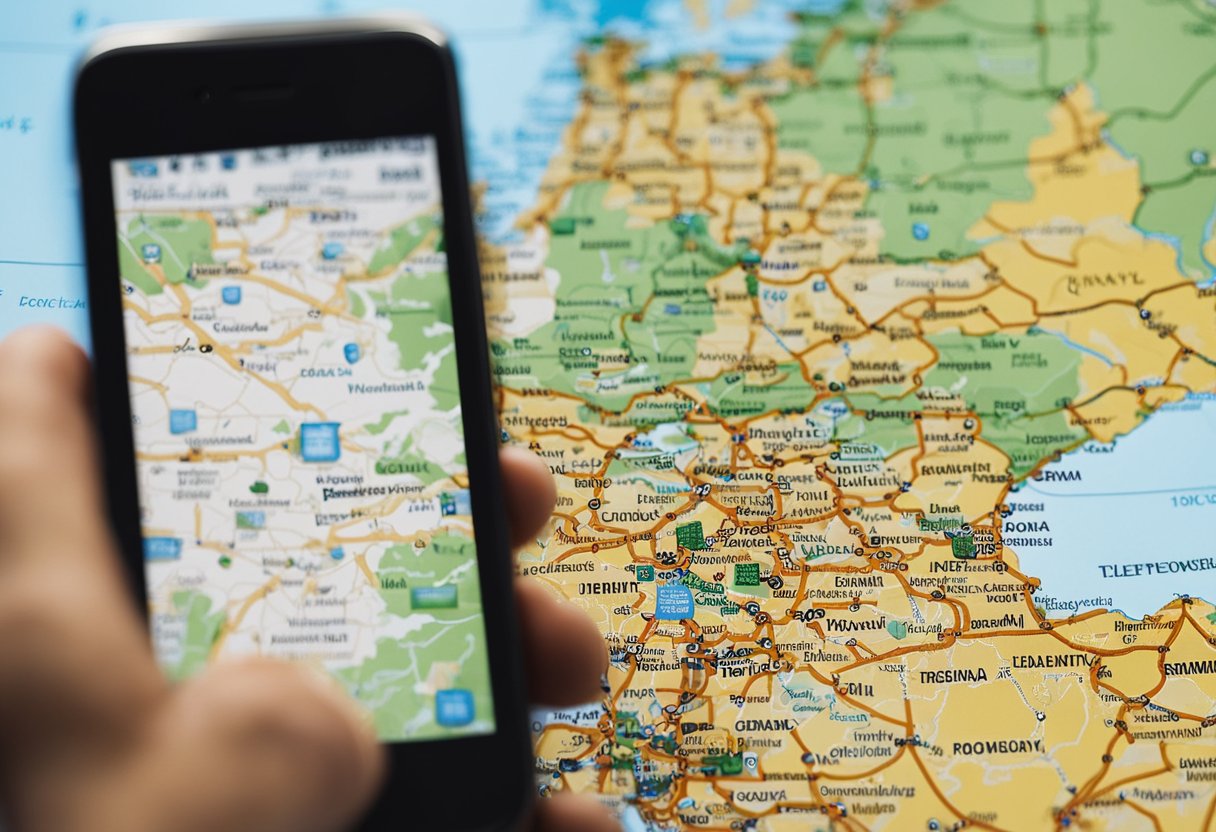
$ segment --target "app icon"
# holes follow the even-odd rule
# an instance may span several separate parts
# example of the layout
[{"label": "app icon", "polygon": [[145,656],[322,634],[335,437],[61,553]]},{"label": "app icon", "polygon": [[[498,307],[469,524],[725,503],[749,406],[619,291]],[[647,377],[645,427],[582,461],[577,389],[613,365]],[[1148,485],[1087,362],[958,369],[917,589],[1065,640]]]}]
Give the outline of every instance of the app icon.
[{"label": "app icon", "polygon": [[343,351],[346,361],[350,364],[354,364],[359,361],[361,354],[360,346],[356,343],[352,342],[344,345]]},{"label": "app icon", "polygon": [[142,246],[141,253],[143,259],[145,263],[153,264],[161,262],[161,249],[159,245],[152,243],[147,243]]},{"label": "app icon", "polygon": [[229,305],[236,305],[241,303],[242,297],[242,288],[239,286],[224,286],[221,291],[222,302]]},{"label": "app icon", "polygon": [[442,727],[460,727],[469,725],[474,720],[474,699],[471,691],[464,689],[450,689],[437,691],[435,705],[436,720]]}]

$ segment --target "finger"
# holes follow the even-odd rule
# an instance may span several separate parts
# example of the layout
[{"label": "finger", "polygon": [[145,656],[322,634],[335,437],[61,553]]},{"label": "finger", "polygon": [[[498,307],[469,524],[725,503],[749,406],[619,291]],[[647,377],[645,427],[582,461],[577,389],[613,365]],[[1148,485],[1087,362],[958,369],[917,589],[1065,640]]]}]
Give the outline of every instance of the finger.
[{"label": "finger", "polygon": [[602,638],[592,622],[582,611],[570,604],[556,600],[539,582],[529,579],[521,579],[516,582],[519,611],[527,672],[533,701],[556,706],[566,706],[595,701],[602,697],[601,678],[607,667],[607,652]]},{"label": "finger", "polygon": [[[95,442],[87,411],[88,365],[84,355],[63,332],[41,326],[20,331],[0,343],[0,633],[0,678],[19,679],[22,683],[0,686],[0,732],[6,739],[0,754],[16,754],[34,744],[49,754],[99,728],[119,732],[162,694],[163,682],[149,658],[148,641],[114,555],[97,476]],[[38,765],[26,769],[37,775]]]},{"label": "finger", "polygon": [[507,447],[501,451],[500,458],[503,476],[504,499],[511,527],[512,545],[518,547],[530,541],[551,517],[556,502],[556,491],[552,476],[546,465],[534,454],[524,449]]},{"label": "finger", "polygon": [[551,799],[540,801],[537,805],[534,832],[621,832],[621,825],[607,808],[590,798],[568,795],[560,795]]},{"label": "finger", "polygon": [[47,327],[35,327],[16,332],[0,343],[0,559],[11,563],[15,558],[40,561],[49,556],[57,561],[77,555],[67,543],[104,540],[104,521],[96,472],[96,449],[87,411],[88,361],[80,349],[63,332]]},{"label": "finger", "polygon": [[256,660],[219,665],[184,686],[158,721],[163,741],[144,774],[147,788],[134,793],[170,796],[150,809],[147,826],[124,828],[173,829],[182,832],[328,832],[351,828],[368,807],[380,785],[385,767],[384,753],[364,715],[334,683],[313,670],[297,665]]}]

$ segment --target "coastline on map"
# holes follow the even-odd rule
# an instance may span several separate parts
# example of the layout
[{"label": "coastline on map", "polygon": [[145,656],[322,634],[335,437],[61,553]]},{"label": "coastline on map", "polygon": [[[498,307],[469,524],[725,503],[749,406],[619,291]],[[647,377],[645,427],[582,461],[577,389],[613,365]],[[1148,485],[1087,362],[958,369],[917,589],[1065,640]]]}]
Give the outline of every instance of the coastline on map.
[{"label": "coastline on map", "polygon": [[1110,444],[1091,442],[1044,468],[1039,479],[1026,482],[1007,499],[1014,511],[1004,521],[1006,544],[1017,554],[1022,572],[1043,581],[1034,599],[1052,619],[1103,606],[1136,620],[1155,613],[1183,593],[1216,602],[1216,547],[1210,531],[1216,520],[1216,424],[1216,395],[1193,395],[1163,406],[1140,427]]}]

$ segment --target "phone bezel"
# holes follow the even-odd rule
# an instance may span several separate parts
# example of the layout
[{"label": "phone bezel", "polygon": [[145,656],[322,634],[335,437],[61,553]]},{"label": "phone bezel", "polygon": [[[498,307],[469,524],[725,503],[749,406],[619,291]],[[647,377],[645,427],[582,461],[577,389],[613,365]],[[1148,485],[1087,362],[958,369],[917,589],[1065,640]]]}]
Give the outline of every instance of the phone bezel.
[{"label": "phone bezel", "polygon": [[[137,605],[146,613],[143,563],[110,165],[116,159],[293,144],[418,135],[434,135],[438,148],[459,380],[483,604],[495,705],[496,733],[483,736],[390,744],[390,777],[362,829],[398,829],[406,821],[418,828],[469,830],[511,827],[526,815],[532,792],[531,747],[513,587],[513,572],[497,455],[499,446],[454,62],[440,34],[417,20],[395,18],[335,23],[137,30],[104,41],[86,58],[77,76],[74,105],[85,236],[98,424],[110,514]],[[290,89],[292,94],[251,102],[237,92],[259,84]]]}]

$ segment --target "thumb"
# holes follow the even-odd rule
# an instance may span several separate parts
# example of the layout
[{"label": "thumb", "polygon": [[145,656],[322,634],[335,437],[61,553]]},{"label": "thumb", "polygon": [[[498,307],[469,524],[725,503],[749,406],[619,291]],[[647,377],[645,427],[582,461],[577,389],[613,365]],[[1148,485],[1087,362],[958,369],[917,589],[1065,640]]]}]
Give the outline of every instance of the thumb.
[{"label": "thumb", "polygon": [[137,792],[153,796],[152,816],[137,829],[173,829],[179,832],[334,832],[350,828],[364,814],[382,780],[385,759],[369,723],[334,683],[309,668],[262,660],[223,663],[178,688],[149,739],[158,748],[145,756],[145,769],[136,775],[147,788]]}]

